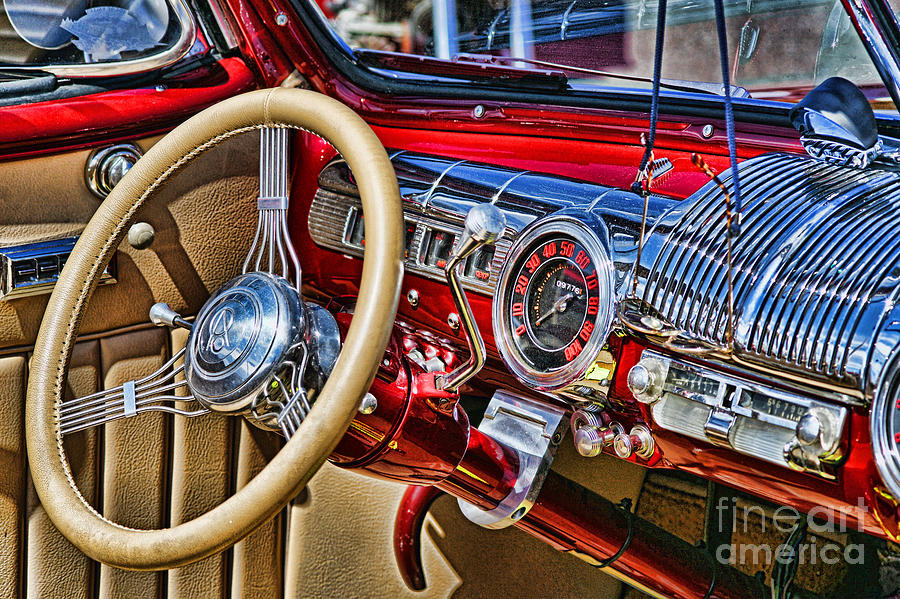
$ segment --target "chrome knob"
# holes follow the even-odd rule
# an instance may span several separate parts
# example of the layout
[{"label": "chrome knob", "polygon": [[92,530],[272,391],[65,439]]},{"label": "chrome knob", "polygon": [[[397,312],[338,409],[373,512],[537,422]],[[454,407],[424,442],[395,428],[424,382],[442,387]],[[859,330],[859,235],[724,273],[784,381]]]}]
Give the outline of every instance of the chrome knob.
[{"label": "chrome knob", "polygon": [[653,358],[644,358],[631,368],[626,379],[627,385],[637,401],[648,404],[654,403],[661,398],[668,369],[660,360]]},{"label": "chrome knob", "polygon": [[85,166],[85,180],[88,187],[95,195],[101,198],[105,198],[135,164],[142,154],[140,148],[132,144],[120,144],[99,149],[91,153]]},{"label": "chrome knob", "polygon": [[818,444],[821,449],[822,455],[830,454],[836,450],[840,442],[840,431],[832,415],[827,409],[820,407],[812,407],[800,419],[795,430],[797,442],[804,447],[814,446]]},{"label": "chrome knob", "polygon": [[655,448],[655,444],[650,430],[644,425],[639,424],[634,426],[629,434],[620,434],[615,437],[613,444],[614,450],[617,456],[627,459],[634,455],[644,459],[648,459],[653,455]]},{"label": "chrome knob", "polygon": [[570,421],[571,432],[574,434],[581,428],[586,426],[590,427],[599,428],[603,426],[603,423],[598,413],[582,409],[578,409],[573,412]]},{"label": "chrome knob", "polygon": [[616,422],[611,422],[608,427],[599,428],[592,426],[583,426],[576,430],[574,436],[575,447],[579,454],[585,457],[594,457],[602,453],[603,449],[613,444],[615,438],[624,432],[622,425]]},{"label": "chrome knob", "polygon": [[110,190],[118,184],[136,162],[133,156],[125,154],[115,154],[104,163],[105,175],[105,181]]},{"label": "chrome knob", "polygon": [[501,210],[492,204],[478,204],[468,211],[465,221],[463,239],[471,239],[480,243],[492,244],[502,238],[506,225],[506,219]]},{"label": "chrome knob", "polygon": [[188,329],[192,329],[192,324],[181,317],[178,313],[171,309],[169,305],[163,302],[159,302],[150,307],[149,316],[152,323],[158,326],[178,327]]},{"label": "chrome knob", "polygon": [[799,421],[796,428],[796,436],[800,444],[805,446],[812,445],[818,442],[821,431],[821,423],[815,414],[807,413]]},{"label": "chrome knob", "polygon": [[368,415],[373,413],[377,408],[378,404],[377,400],[374,395],[370,393],[366,393],[361,402],[360,406],[358,410],[361,414]]}]

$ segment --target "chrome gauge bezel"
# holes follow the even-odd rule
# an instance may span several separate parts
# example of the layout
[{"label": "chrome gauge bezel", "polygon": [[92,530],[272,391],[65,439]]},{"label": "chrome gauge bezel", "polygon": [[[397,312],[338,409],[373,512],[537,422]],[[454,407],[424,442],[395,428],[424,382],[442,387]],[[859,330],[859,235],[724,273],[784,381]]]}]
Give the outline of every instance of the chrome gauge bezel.
[{"label": "chrome gauge bezel", "polygon": [[898,403],[900,396],[900,360],[891,368],[886,369],[888,375],[879,387],[874,397],[869,417],[870,421],[870,432],[875,463],[882,480],[888,489],[895,498],[900,498],[900,449],[891,435],[892,431],[888,423],[888,410],[900,410]]},{"label": "chrome gauge bezel", "polygon": [[[614,311],[615,292],[612,260],[609,252],[600,241],[594,231],[581,222],[566,215],[539,221],[523,232],[513,245],[498,277],[498,288],[493,300],[492,321],[496,345],[506,366],[524,384],[541,391],[555,391],[565,388],[581,379],[607,342],[611,330]],[[586,249],[595,267],[600,285],[600,303],[595,325],[590,337],[577,357],[567,364],[553,371],[541,371],[534,368],[520,353],[515,344],[509,320],[512,308],[510,300],[515,282],[514,278],[521,266],[520,261],[547,237],[569,236]]]}]

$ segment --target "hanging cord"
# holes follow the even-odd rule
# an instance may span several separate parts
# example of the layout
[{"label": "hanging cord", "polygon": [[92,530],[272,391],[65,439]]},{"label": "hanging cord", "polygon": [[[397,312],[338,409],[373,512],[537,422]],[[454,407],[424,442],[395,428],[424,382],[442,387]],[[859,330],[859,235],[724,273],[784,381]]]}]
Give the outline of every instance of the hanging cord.
[{"label": "hanging cord", "polygon": [[652,85],[651,108],[648,137],[641,136],[641,140],[644,146],[644,153],[638,169],[637,175],[632,187],[633,192],[643,197],[643,207],[640,236],[638,246],[631,292],[633,297],[637,296],[638,270],[640,265],[645,234],[649,202],[650,186],[652,182],[653,154],[658,118],[661,75],[667,7],[667,0],[659,0],[657,19],[657,24]]},{"label": "hanging cord", "polygon": [[692,153],[692,161],[694,165],[708,176],[721,191],[725,199],[726,233],[726,239],[727,293],[727,315],[728,319],[725,336],[727,346],[731,351],[734,335],[734,304],[733,281],[733,263],[732,246],[733,236],[731,227],[734,219],[732,211],[732,199],[727,188],[715,172],[698,153]]},{"label": "hanging cord", "polygon": [[649,131],[643,156],[639,166],[637,178],[632,185],[632,192],[641,193],[648,187],[641,185],[642,180],[646,180],[651,162],[655,141],[659,108],[659,101],[661,77],[667,5],[667,0],[659,0],[657,19],[657,26],[654,59],[654,66],[652,84],[651,109]]},{"label": "hanging cord", "polygon": [[[734,313],[733,264],[733,238],[740,233],[742,207],[741,203],[740,182],[737,162],[734,118],[731,94],[731,81],[728,60],[728,45],[723,0],[714,0],[722,79],[725,93],[724,98],[726,129],[733,188],[733,197],[729,195],[721,183],[717,182],[724,192],[726,204],[726,221],[725,226],[728,287],[727,302],[726,348],[729,353],[733,352],[734,332]],[[695,160],[698,167],[704,167]]]},{"label": "hanging cord", "polygon": [[740,183],[737,162],[734,117],[731,94],[731,79],[728,61],[729,57],[723,0],[714,0],[715,11],[724,94],[725,117],[728,149],[732,174],[734,218],[731,219],[727,232],[736,236],[740,231],[742,205],[741,198]]}]

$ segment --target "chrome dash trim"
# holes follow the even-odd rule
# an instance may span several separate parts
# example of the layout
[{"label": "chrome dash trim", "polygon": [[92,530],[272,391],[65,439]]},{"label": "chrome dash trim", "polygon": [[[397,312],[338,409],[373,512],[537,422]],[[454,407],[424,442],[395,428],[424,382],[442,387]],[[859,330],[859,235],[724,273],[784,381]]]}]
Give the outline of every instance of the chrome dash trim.
[{"label": "chrome dash trim", "polygon": [[[67,260],[79,237],[77,236],[68,237],[12,246],[0,247],[0,301],[48,293],[52,291]],[[103,285],[115,283],[116,266],[114,257],[101,275],[98,284]]]},{"label": "chrome dash trim", "polygon": [[491,198],[490,201],[491,204],[495,204],[499,200],[503,193],[509,186],[514,181],[518,178],[522,176],[531,172],[532,171],[522,171],[515,174],[506,181],[497,191]]},{"label": "chrome dash trim", "polygon": [[[347,243],[347,228],[351,221],[362,209],[359,198],[319,189],[314,196],[308,221],[311,237],[316,244],[349,256],[363,258],[364,248]],[[405,263],[406,272],[445,283],[444,269],[424,264],[422,253],[426,251],[425,240],[429,231],[443,231],[452,234],[458,239],[463,231],[462,222],[451,222],[413,212],[404,204],[406,223],[416,223],[416,227]],[[496,243],[490,269],[490,275],[487,281],[467,276],[461,277],[462,286],[467,290],[485,295],[492,296],[497,285],[497,277],[506,259],[514,234]]]},{"label": "chrome dash trim", "polygon": [[[805,377],[846,391],[850,395],[869,394],[873,371],[883,367],[877,346],[886,319],[900,294],[900,182],[900,174],[880,167],[862,171],[798,155],[768,154],[745,160],[740,167],[746,205],[741,235],[734,240],[735,344],[733,362],[790,378]],[[725,206],[720,189],[709,184],[661,217],[652,229],[637,273],[640,297],[691,338],[717,347],[725,342],[727,316],[724,217]]]},{"label": "chrome dash trim", "polygon": [[[492,296],[497,286],[497,278],[517,234],[536,220],[561,210],[580,210],[605,223],[601,228],[612,251],[617,286],[624,281],[633,264],[633,245],[639,224],[631,214],[640,199],[632,194],[589,182],[519,169],[393,150],[390,154],[400,188],[405,220],[417,227],[410,240],[406,266],[409,273],[444,282],[442,269],[425,264],[421,257],[429,232],[434,230],[450,232],[458,238],[462,232],[465,215],[476,203],[491,203],[503,211],[507,224],[505,236],[495,247],[488,280],[462,276],[464,289]],[[319,175],[319,187],[315,194],[308,218],[309,233],[317,245],[354,257],[363,256],[363,246],[349,242],[351,220],[361,209],[358,192],[345,161],[337,159],[326,166]],[[654,198],[652,215],[654,219],[676,202],[662,198]],[[427,208],[421,200],[429,197]]]}]

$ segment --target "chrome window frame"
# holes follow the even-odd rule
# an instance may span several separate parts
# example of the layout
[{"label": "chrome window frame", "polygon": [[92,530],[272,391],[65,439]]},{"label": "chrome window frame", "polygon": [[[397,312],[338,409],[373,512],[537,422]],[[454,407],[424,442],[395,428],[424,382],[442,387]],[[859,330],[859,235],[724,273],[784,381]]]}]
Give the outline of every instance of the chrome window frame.
[{"label": "chrome window frame", "polygon": [[73,78],[110,77],[139,74],[165,67],[179,61],[187,55],[197,40],[197,26],[186,0],[170,0],[170,4],[181,28],[179,38],[169,47],[161,52],[152,55],[130,60],[89,64],[55,65],[1,65],[4,71],[31,71],[40,70],[60,77]]}]

